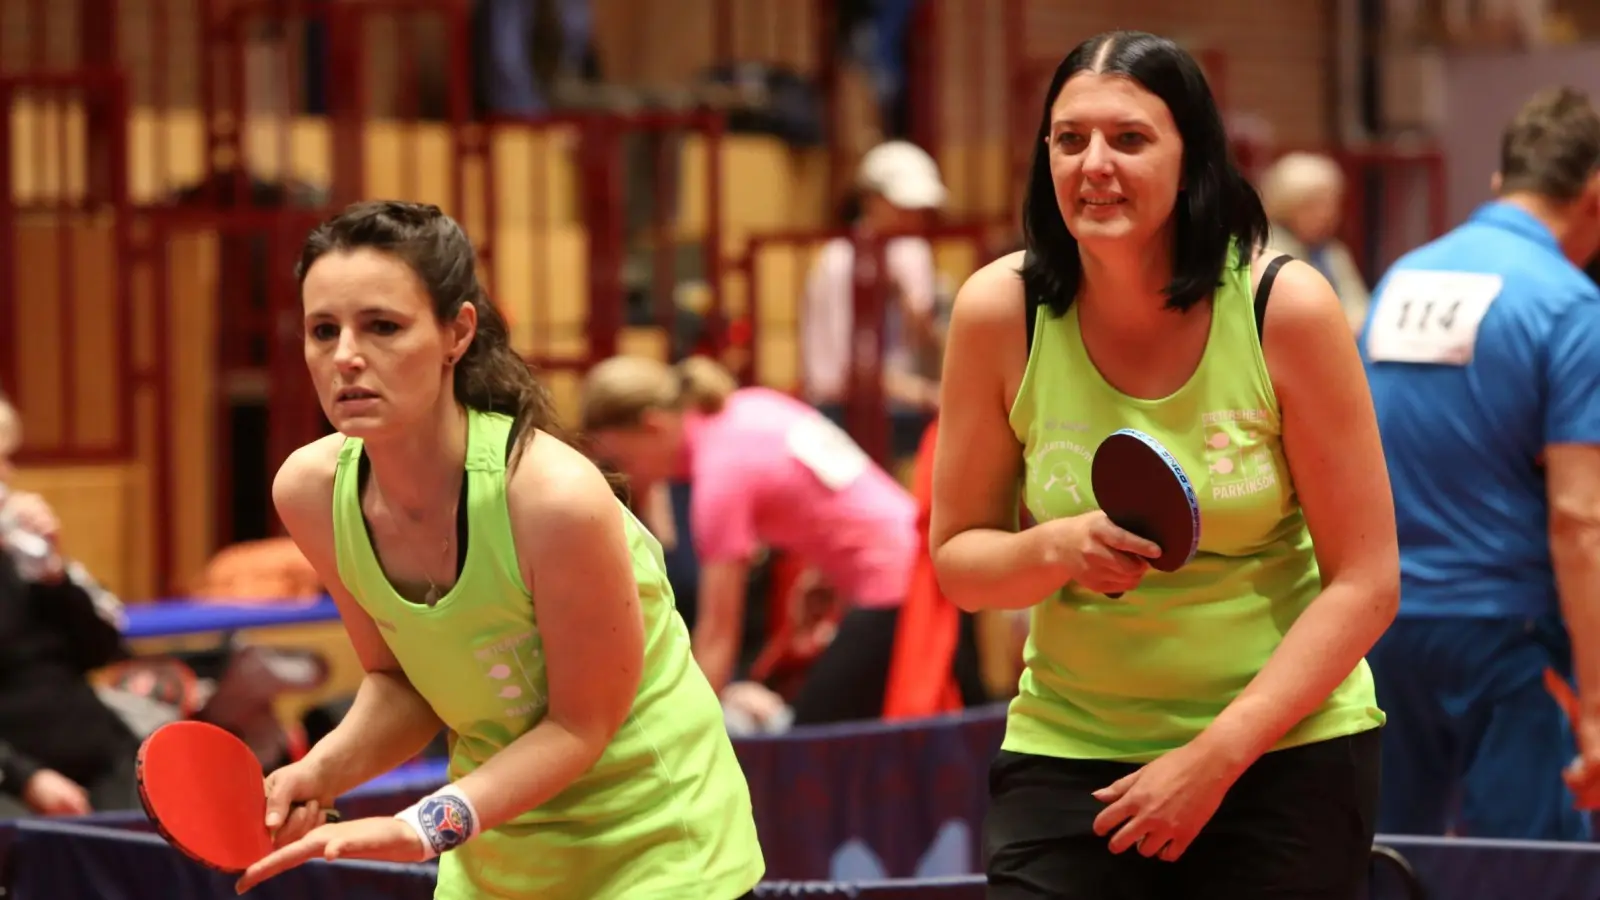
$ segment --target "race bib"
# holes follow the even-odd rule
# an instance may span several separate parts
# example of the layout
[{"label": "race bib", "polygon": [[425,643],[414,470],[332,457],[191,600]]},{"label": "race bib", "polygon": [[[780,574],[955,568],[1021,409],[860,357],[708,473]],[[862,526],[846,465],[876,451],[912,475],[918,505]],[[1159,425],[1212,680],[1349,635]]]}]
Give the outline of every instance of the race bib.
[{"label": "race bib", "polygon": [[807,468],[829,489],[836,491],[846,488],[864,473],[870,464],[870,459],[846,433],[831,421],[820,415],[811,415],[795,423],[786,433],[786,445],[791,456]]},{"label": "race bib", "polygon": [[1503,279],[1497,275],[1464,272],[1402,271],[1393,274],[1376,302],[1366,337],[1368,358],[1375,362],[1394,362],[1462,366],[1471,361],[1482,320],[1503,289]]}]

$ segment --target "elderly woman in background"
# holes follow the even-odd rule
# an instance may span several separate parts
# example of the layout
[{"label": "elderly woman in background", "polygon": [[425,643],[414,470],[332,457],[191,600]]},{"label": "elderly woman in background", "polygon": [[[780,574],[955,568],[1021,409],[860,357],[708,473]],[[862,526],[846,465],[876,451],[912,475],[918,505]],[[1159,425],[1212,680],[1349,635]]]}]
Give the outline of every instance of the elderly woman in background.
[{"label": "elderly woman in background", "polygon": [[1341,222],[1345,187],[1344,173],[1336,161],[1321,154],[1296,152],[1284,155],[1269,168],[1261,180],[1261,197],[1272,227],[1269,246],[1307,262],[1319,271],[1333,287],[1354,333],[1359,330],[1365,318],[1369,302],[1369,290],[1348,248],[1337,236]]}]

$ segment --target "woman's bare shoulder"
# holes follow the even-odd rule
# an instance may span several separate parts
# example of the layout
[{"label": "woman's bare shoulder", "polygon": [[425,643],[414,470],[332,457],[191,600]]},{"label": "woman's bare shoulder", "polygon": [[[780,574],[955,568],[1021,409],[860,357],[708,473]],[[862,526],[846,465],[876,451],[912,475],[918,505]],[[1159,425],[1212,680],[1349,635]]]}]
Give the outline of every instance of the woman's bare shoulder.
[{"label": "woman's bare shoulder", "polygon": [[951,313],[952,329],[957,327],[984,332],[1021,328],[1025,318],[1024,290],[1021,275],[1024,252],[1018,251],[1001,257],[984,266],[970,276],[962,286],[956,297]]},{"label": "woman's bare shoulder", "polygon": [[334,481],[340,453],[346,439],[342,434],[334,433],[303,446],[292,452],[279,469],[273,483],[272,494],[274,504],[280,519],[292,535],[302,535],[317,522],[331,522]]}]

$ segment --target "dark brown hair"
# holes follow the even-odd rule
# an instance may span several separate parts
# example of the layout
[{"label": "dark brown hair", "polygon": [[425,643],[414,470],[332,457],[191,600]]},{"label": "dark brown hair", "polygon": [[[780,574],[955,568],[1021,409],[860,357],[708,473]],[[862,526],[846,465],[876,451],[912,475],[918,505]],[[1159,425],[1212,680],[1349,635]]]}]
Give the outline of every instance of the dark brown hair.
[{"label": "dark brown hair", "polygon": [[475,248],[459,224],[433,205],[396,201],[373,201],[354,204],[312,230],[305,241],[294,273],[301,289],[311,265],[330,252],[369,248],[389,254],[406,263],[423,283],[432,300],[435,317],[441,324],[453,321],[464,303],[471,302],[477,311],[477,330],[463,356],[455,363],[453,392],[457,401],[468,408],[514,416],[514,442],[520,446],[533,429],[552,431],[557,426],[549,394],[511,345],[508,325],[477,279]]},{"label": "dark brown hair", "polygon": [[1501,193],[1530,192],[1561,201],[1576,200],[1600,167],[1600,117],[1586,93],[1577,89],[1563,86],[1544,89],[1533,96],[1519,111],[1503,133],[1501,147]]}]

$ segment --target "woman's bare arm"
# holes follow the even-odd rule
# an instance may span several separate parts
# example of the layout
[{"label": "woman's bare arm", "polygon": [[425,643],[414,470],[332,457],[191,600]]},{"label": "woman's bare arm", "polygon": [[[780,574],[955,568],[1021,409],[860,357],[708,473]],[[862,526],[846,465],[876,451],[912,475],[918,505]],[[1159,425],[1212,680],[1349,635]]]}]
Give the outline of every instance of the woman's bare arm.
[{"label": "woman's bare arm", "polygon": [[574,450],[546,434],[537,435],[508,481],[508,501],[520,565],[532,595],[546,664],[548,711],[540,723],[455,783],[477,809],[482,830],[491,829],[552,799],[596,763],[632,709],[643,667],[645,639],[641,609],[623,511],[599,470]]},{"label": "woman's bare arm", "polygon": [[1399,604],[1399,563],[1393,500],[1370,393],[1355,343],[1350,342],[1343,312],[1327,281],[1311,267],[1296,261],[1280,272],[1266,315],[1262,345],[1282,413],[1282,441],[1294,488],[1305,514],[1323,581],[1323,590],[1291,627],[1263,669],[1201,736],[1201,741],[1220,736],[1237,752],[1237,765],[1246,766],[1319,706],[1356,667],[1393,620]]},{"label": "woman's bare arm", "polygon": [[1073,575],[1054,553],[1044,528],[1017,532],[1018,485],[1023,472],[1022,450],[1009,424],[1009,410],[1027,358],[1024,296],[1018,269],[1022,254],[1011,254],[975,273],[957,294],[947,337],[934,465],[933,504],[929,541],[941,588],[956,606],[971,611],[988,608],[1016,609],[1032,606],[1059,589]]},{"label": "woman's bare arm", "polygon": [[365,673],[350,709],[337,726],[308,752],[305,762],[313,767],[330,800],[415,757],[444,727],[427,702],[414,690],[374,622],[341,581],[335,559],[332,521],[334,468],[343,436],[333,435],[296,450],[280,469],[273,484],[273,498],[280,519],[331,595]]}]

